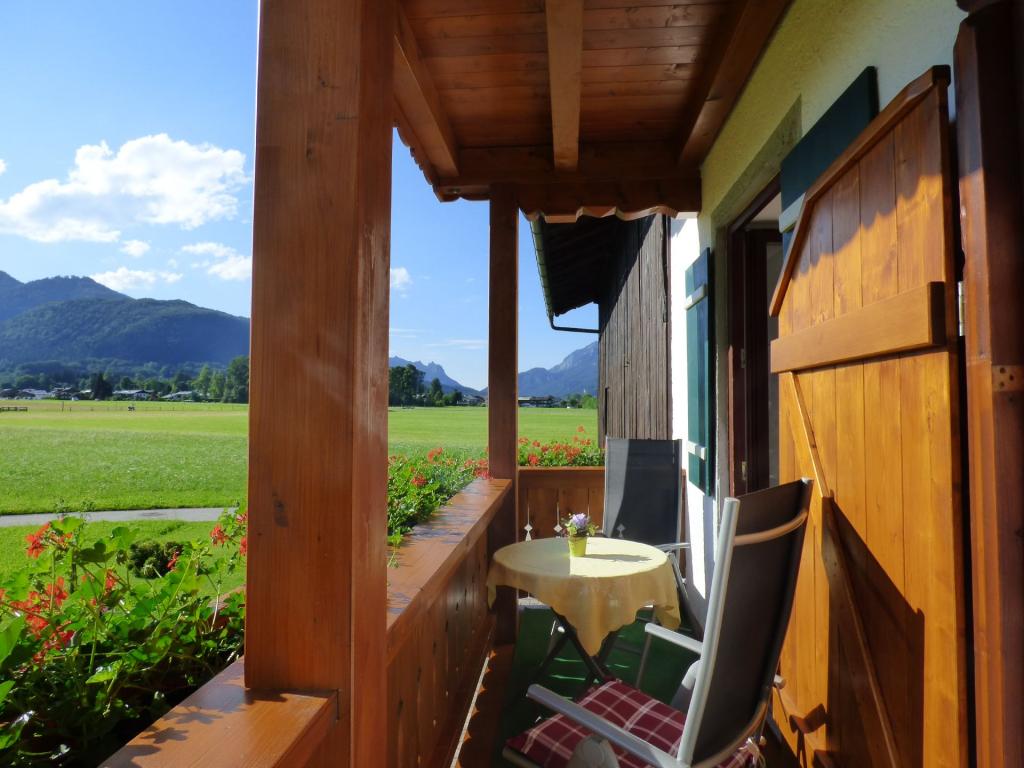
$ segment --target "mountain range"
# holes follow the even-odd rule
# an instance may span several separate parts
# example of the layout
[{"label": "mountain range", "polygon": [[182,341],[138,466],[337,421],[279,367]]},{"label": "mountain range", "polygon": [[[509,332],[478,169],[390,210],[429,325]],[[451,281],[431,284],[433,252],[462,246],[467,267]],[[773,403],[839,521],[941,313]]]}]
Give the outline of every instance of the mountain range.
[{"label": "mountain range", "polygon": [[149,365],[190,367],[204,363],[225,365],[235,356],[249,354],[249,320],[177,300],[134,299],[112,290],[87,277],[54,277],[23,283],[0,271],[0,367],[56,360],[65,364],[86,364],[115,363],[123,367]]},{"label": "mountain range", "polygon": [[[519,396],[553,396],[561,398],[573,394],[595,394],[598,386],[598,341],[573,352],[556,365],[549,369],[537,367],[518,373]],[[424,382],[429,384],[434,378],[438,378],[445,393],[460,389],[465,394],[486,395],[487,389],[479,390],[463,385],[449,376],[441,365],[435,362],[425,363],[392,356],[389,360],[389,367],[403,366],[411,364],[424,373]]]},{"label": "mountain range", "polygon": [[[198,306],[182,300],[135,299],[115,291],[87,277],[53,277],[23,283],[0,270],[0,371],[26,364],[58,362],[67,365],[102,367],[109,364],[126,369],[148,365],[195,368],[203,363],[225,366],[232,358],[249,353],[249,319]],[[598,346],[597,341],[569,355],[552,369],[535,368],[519,373],[519,395],[564,397],[576,393],[595,393],[598,385]],[[414,361],[391,356],[390,367],[412,364],[423,372],[426,384],[438,377],[445,393],[458,389],[465,394],[482,395],[487,393],[464,385],[450,377],[439,363]]]}]

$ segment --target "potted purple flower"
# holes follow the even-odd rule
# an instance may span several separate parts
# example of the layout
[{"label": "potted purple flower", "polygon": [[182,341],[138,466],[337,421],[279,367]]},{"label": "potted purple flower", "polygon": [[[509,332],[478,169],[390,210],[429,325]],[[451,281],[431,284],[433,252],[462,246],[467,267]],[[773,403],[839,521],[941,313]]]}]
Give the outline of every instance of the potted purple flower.
[{"label": "potted purple flower", "polygon": [[586,555],[587,539],[598,532],[598,526],[592,522],[587,513],[577,513],[572,515],[562,523],[568,540],[570,556],[577,557],[582,557]]}]

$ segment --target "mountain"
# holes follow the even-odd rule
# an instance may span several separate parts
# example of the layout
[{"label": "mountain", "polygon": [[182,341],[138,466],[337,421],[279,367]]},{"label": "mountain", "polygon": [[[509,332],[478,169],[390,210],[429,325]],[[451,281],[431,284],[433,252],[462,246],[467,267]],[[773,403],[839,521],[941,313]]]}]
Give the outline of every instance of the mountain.
[{"label": "mountain", "polygon": [[4,272],[0,271],[0,323],[23,312],[48,303],[81,299],[108,299],[131,300],[131,299],[102,285],[87,277],[53,277],[22,283]]},{"label": "mountain", "polygon": [[598,372],[599,346],[597,341],[569,354],[561,362],[549,369],[537,367],[518,373],[518,387],[520,396],[539,396],[552,395],[556,397],[565,397],[571,394],[597,394],[599,376]]},{"label": "mountain", "polygon": [[425,364],[420,361],[410,361],[393,355],[389,360],[389,367],[402,367],[411,363],[417,369],[424,373],[424,384],[428,386],[434,378],[438,378],[445,394],[458,390],[467,395],[480,395],[479,391],[461,384],[448,376],[444,369],[440,364],[433,362]]},{"label": "mountain", "polygon": [[46,361],[57,361],[67,364],[96,364],[115,361],[123,367],[141,366],[150,363],[170,366],[209,363],[225,365],[235,356],[249,354],[249,320],[177,300],[134,299],[111,290],[86,277],[50,278],[23,284],[0,271],[0,361],[9,366]]}]

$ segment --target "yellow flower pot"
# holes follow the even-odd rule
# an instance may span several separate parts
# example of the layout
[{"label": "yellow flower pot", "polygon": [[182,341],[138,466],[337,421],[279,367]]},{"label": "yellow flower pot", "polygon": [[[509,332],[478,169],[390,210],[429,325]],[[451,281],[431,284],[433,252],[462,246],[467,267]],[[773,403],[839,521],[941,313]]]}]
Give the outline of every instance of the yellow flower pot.
[{"label": "yellow flower pot", "polygon": [[584,557],[586,554],[587,543],[588,537],[584,536],[569,536],[568,541],[570,556],[575,557]]}]

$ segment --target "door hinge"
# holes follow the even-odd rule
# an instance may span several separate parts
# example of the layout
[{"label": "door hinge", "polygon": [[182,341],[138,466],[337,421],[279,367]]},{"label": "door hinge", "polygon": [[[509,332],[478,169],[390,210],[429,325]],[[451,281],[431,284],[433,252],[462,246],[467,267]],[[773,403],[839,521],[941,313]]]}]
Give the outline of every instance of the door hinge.
[{"label": "door hinge", "polygon": [[745,484],[747,481],[747,476],[748,472],[747,467],[747,461],[743,460],[740,463],[740,469],[741,479]]},{"label": "door hinge", "polygon": [[962,280],[957,283],[957,300],[958,322],[958,335],[962,338],[965,334],[965,328],[966,306],[964,282]]}]

